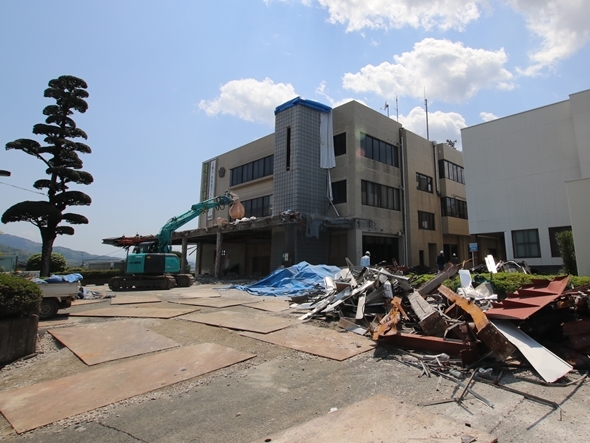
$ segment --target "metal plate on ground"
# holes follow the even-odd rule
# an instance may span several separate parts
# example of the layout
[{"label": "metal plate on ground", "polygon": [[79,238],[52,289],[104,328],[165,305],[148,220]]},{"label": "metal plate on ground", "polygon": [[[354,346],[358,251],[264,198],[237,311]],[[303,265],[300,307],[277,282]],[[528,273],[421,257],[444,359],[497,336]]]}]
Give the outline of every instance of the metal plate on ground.
[{"label": "metal plate on ground", "polygon": [[455,443],[464,441],[484,443],[497,443],[497,438],[485,432],[431,413],[428,409],[421,409],[406,402],[400,407],[399,401],[384,395],[376,395],[312,420],[270,436],[264,436],[254,442],[272,441],[274,443],[336,443],[345,442],[368,443],[385,441],[391,443],[422,442]]},{"label": "metal plate on ground", "polygon": [[258,334],[250,332],[240,332],[240,335],[253,338],[300,351],[340,361],[344,360],[353,356],[371,350],[377,345],[369,339],[352,333],[342,333],[326,328],[319,328],[311,326],[298,324],[300,325],[267,334]]},{"label": "metal plate on ground", "polygon": [[197,306],[216,308],[222,308],[241,305],[241,304],[248,303],[243,300],[230,299],[212,298],[200,298],[202,299],[186,300],[182,300],[170,301],[175,303],[182,304]]},{"label": "metal plate on ground", "polygon": [[50,334],[74,353],[88,365],[92,365],[104,362],[171,348],[181,345],[169,338],[151,331],[140,325],[121,321],[108,321],[104,322],[49,330]]},{"label": "metal plate on ground", "polygon": [[78,306],[82,305],[91,304],[107,301],[111,299],[104,298],[102,299],[79,299],[75,300],[72,302],[72,306]]},{"label": "metal plate on ground", "polygon": [[134,295],[119,295],[116,297],[111,299],[111,305],[131,304],[146,303],[160,303],[162,300],[155,295],[149,294],[143,295],[138,294]]},{"label": "metal plate on ground", "polygon": [[289,301],[285,300],[281,300],[273,299],[275,300],[263,299],[265,300],[257,301],[245,304],[245,306],[260,310],[272,312],[279,312],[289,310]]},{"label": "metal plate on ground", "polygon": [[20,433],[75,415],[173,384],[253,358],[256,355],[215,344],[206,343],[181,348],[94,369],[66,377],[0,393],[0,410],[16,431]]},{"label": "metal plate on ground", "polygon": [[124,317],[147,318],[161,318],[166,319],[190,313],[198,310],[198,308],[159,308],[137,307],[111,306],[113,307],[102,308],[78,312],[70,313],[70,316],[95,317]]},{"label": "metal plate on ground", "polygon": [[186,315],[180,318],[182,319],[215,326],[244,331],[251,331],[264,334],[286,328],[297,323],[293,320],[279,317],[275,317],[262,314],[250,313],[224,310],[206,313],[197,313]]},{"label": "metal plate on ground", "polygon": [[206,298],[217,298],[222,296],[220,295],[218,291],[212,290],[209,290],[205,291],[198,291],[187,293],[182,294],[177,298],[182,299]]}]

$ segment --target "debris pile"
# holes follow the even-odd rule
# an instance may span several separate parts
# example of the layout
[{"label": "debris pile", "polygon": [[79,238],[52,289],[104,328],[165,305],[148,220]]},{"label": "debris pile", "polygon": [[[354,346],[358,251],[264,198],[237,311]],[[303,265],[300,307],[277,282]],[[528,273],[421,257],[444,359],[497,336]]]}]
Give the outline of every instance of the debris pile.
[{"label": "debris pile", "polygon": [[[325,290],[291,297],[291,308],[305,312],[298,318],[303,321],[314,320],[338,321],[338,326],[348,331],[369,336],[380,345],[405,350],[421,350],[435,355],[427,362],[420,358],[419,364],[427,373],[429,366],[447,369],[450,361],[460,364],[464,368],[482,366],[486,360],[500,365],[519,360],[521,365],[530,366],[549,384],[557,381],[573,369],[590,368],[590,316],[588,305],[590,286],[568,289],[569,276],[557,277],[552,280],[535,280],[500,300],[488,281],[473,287],[470,273],[459,264],[451,264],[416,289],[409,278],[380,267],[358,267],[349,262],[349,267],[341,270],[333,277],[324,277]],[[460,275],[461,284],[456,293],[442,283]]]}]

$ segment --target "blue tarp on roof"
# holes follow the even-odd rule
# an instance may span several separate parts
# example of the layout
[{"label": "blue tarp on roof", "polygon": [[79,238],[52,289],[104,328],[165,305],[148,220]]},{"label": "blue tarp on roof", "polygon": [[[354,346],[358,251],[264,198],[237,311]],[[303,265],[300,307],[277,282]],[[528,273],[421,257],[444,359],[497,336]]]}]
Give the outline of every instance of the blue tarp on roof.
[{"label": "blue tarp on roof", "polygon": [[278,268],[266,277],[254,284],[242,286],[234,286],[231,288],[242,290],[254,295],[281,296],[304,294],[313,290],[318,287],[324,290],[324,278],[327,276],[333,277],[340,271],[340,267],[325,265],[311,265],[304,261],[288,268]]},{"label": "blue tarp on roof", "polygon": [[316,110],[320,112],[329,112],[333,109],[328,106],[321,103],[310,100],[300,98],[302,97],[298,97],[291,100],[281,105],[277,106],[275,110],[275,114],[289,108],[299,105],[305,106],[312,109]]}]

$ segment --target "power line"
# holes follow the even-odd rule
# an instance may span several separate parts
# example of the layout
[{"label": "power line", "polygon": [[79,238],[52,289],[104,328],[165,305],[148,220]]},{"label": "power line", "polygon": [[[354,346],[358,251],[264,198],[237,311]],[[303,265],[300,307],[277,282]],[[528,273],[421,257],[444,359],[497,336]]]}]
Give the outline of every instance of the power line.
[{"label": "power line", "polygon": [[0,184],[6,185],[8,186],[22,190],[33,193],[43,195],[45,196],[46,194],[41,192],[35,191],[17,186],[2,182],[0,182]]}]

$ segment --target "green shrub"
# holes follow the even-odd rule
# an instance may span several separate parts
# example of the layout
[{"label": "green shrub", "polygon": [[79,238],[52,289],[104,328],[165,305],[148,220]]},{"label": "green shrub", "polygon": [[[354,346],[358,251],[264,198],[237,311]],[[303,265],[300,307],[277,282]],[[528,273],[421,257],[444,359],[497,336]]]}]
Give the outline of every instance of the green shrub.
[{"label": "green shrub", "polygon": [[[53,273],[63,272],[67,267],[67,261],[63,255],[58,253],[52,253],[51,256],[50,272]],[[30,256],[27,262],[26,267],[27,271],[35,270],[37,271],[41,269],[41,254],[37,253]]]},{"label": "green shrub", "polygon": [[563,272],[572,275],[577,275],[577,263],[575,254],[573,234],[571,230],[565,230],[567,231],[558,232],[556,235],[556,239],[559,247],[560,255],[563,261]]},{"label": "green shrub", "polygon": [[0,274],[0,319],[24,317],[38,313],[41,303],[43,295],[41,290],[37,284],[25,278],[9,274]]}]

